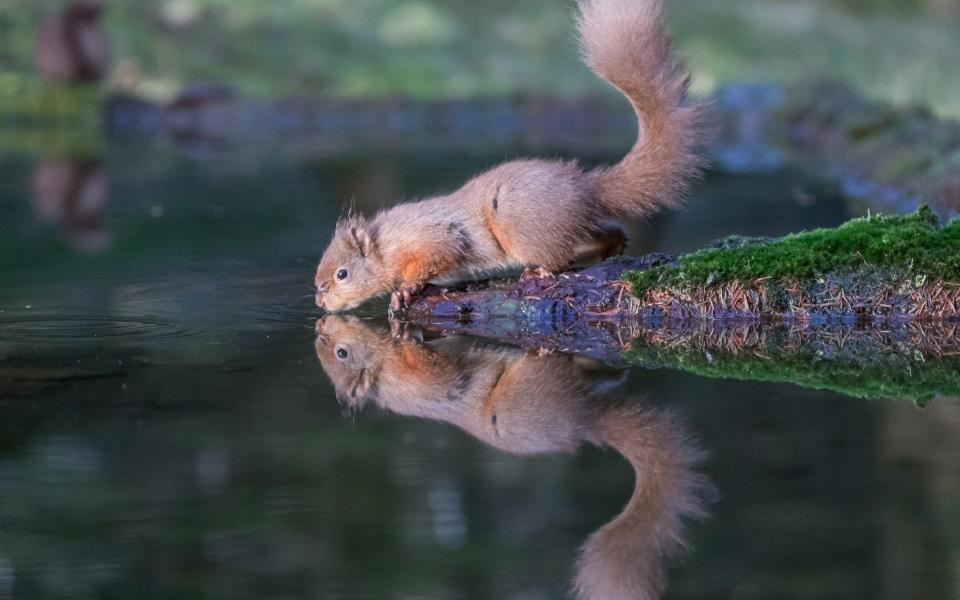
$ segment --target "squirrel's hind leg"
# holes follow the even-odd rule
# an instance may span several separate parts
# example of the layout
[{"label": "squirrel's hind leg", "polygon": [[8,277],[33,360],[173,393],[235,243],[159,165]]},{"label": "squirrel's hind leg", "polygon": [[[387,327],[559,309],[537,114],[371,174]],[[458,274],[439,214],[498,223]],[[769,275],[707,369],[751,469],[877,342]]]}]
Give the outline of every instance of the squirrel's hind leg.
[{"label": "squirrel's hind leg", "polygon": [[577,262],[591,263],[605,260],[612,257],[621,255],[625,251],[628,241],[628,236],[625,229],[621,224],[612,221],[603,223],[597,230],[593,238],[577,248]]},{"label": "squirrel's hind leg", "polygon": [[608,258],[621,255],[627,246],[628,236],[624,227],[620,223],[603,221],[596,229],[588,240],[577,245],[574,250],[572,259],[559,253],[548,262],[526,264],[520,278],[525,279],[553,277],[556,272],[562,271],[578,264],[590,264],[602,261]]},{"label": "squirrel's hind leg", "polygon": [[521,274],[520,278],[523,280],[541,278],[551,278],[555,276],[553,271],[540,266],[534,268],[530,267],[526,267]]}]

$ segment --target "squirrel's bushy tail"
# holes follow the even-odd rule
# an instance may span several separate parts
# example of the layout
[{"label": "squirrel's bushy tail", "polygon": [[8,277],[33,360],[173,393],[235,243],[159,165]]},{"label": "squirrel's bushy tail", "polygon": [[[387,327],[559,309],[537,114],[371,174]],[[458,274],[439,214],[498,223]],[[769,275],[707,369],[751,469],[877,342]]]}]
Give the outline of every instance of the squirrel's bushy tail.
[{"label": "squirrel's bushy tail", "polygon": [[668,560],[685,548],[685,526],[688,521],[707,517],[704,499],[713,484],[697,470],[705,455],[699,445],[688,436],[681,421],[672,413],[642,406],[629,397],[623,405],[606,411],[598,420],[595,432],[600,442],[615,449],[629,461],[635,472],[634,491],[624,510],[614,519],[593,533],[580,549],[574,582],[577,597],[586,600],[654,600],[662,597],[666,580]]},{"label": "squirrel's bushy tail", "polygon": [[706,105],[694,102],[684,103],[690,79],[681,62],[672,55],[670,37],[663,23],[663,0],[578,0],[578,26],[583,60],[593,71],[623,92],[631,102],[638,116],[640,133],[637,142],[620,163],[595,171],[595,194],[608,210],[616,214],[633,217],[645,216],[662,207],[678,204],[691,181],[698,176],[704,163],[698,151],[703,142]]}]

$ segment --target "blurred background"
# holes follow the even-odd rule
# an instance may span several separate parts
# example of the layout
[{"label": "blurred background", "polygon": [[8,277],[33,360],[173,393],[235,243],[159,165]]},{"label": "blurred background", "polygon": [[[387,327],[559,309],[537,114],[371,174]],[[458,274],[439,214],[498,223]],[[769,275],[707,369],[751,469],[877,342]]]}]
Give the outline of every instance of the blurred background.
[{"label": "blurred background", "polygon": [[[586,537],[613,518],[631,495],[633,473],[621,456],[593,448],[575,455],[519,457],[501,453],[447,424],[368,411],[344,417],[314,353],[313,268],[344,206],[352,201],[366,213],[394,202],[453,188],[481,169],[522,154],[578,158],[588,165],[616,161],[635,138],[635,123],[626,103],[578,62],[568,0],[0,0],[0,598],[308,597],[543,600],[568,596],[573,559]],[[948,598],[960,590],[960,400],[940,397],[924,412],[905,402],[870,402],[784,384],[712,380],[668,370],[635,369],[620,379],[633,401],[678,412],[711,456],[702,468],[716,486],[708,522],[690,527],[691,557],[671,565],[671,598]],[[960,118],[960,0],[669,0],[669,24],[704,96],[738,81],[758,84],[742,93],[736,140],[683,209],[635,225],[630,253],[693,250],[729,234],[774,235],[839,223],[870,210],[911,211],[917,203],[850,197],[833,173],[792,163],[766,144],[752,117],[784,98],[775,83],[834,78],[871,98],[949,119]],[[897,146],[927,135],[908,121],[904,135],[880,136]],[[939,141],[960,170],[960,145],[948,135]],[[913,156],[894,165],[898,173],[919,171]],[[359,314],[383,318],[383,304]],[[866,154],[891,154],[882,143]]]},{"label": "blurred background", "polygon": [[[577,95],[597,90],[597,83],[585,68],[577,66],[568,2],[553,0],[486,1],[450,0],[288,0],[277,2],[250,0],[107,0],[100,28],[109,42],[111,58],[103,73],[108,88],[156,100],[170,100],[191,81],[224,82],[247,94],[270,98],[283,95],[359,98],[408,95],[420,98],[485,97],[513,94]],[[853,83],[874,96],[899,102],[927,103],[945,114],[960,115],[960,86],[957,31],[960,3],[954,0],[675,0],[669,3],[670,22],[682,53],[689,57],[702,93],[731,80],[788,80],[800,77],[828,76]],[[7,94],[34,71],[35,36],[41,24],[62,12],[67,0],[1,0],[0,9],[0,94]]]}]

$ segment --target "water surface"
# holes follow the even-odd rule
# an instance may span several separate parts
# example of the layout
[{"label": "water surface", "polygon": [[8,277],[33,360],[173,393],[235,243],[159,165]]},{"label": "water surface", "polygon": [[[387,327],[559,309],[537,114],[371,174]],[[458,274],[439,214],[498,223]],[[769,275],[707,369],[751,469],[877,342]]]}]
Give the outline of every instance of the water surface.
[{"label": "water surface", "polygon": [[[614,582],[626,596],[682,598],[945,598],[957,595],[960,402],[939,397],[924,411],[897,400],[868,401],[791,385],[705,378],[667,369],[615,368],[558,353],[539,356],[476,338],[394,339],[379,302],[350,319],[318,321],[310,284],[315,263],[346,201],[367,212],[394,200],[451,188],[475,171],[504,159],[503,153],[433,152],[308,157],[248,148],[191,160],[159,142],[111,145],[101,157],[78,159],[11,155],[0,159],[0,598],[299,598],[548,599],[580,596],[614,599]],[[631,252],[690,250],[727,234],[770,235],[839,223],[867,209],[841,199],[832,185],[790,171],[751,176],[711,175],[685,210],[657,217],[634,230]],[[345,371],[327,346],[347,340],[356,363]]]}]

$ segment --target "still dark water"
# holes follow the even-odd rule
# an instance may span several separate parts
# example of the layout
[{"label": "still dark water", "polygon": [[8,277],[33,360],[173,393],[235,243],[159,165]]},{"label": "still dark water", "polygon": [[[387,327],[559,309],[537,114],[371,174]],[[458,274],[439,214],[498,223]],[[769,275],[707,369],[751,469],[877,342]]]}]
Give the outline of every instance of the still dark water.
[{"label": "still dark water", "polygon": [[[960,588],[960,400],[939,398],[925,411],[907,402],[860,400],[788,385],[716,380],[665,370],[618,371],[560,354],[537,356],[474,339],[392,340],[379,303],[352,319],[328,318],[318,325],[310,287],[313,267],[346,200],[369,212],[386,201],[447,189],[505,156],[444,152],[311,159],[270,150],[234,150],[202,160],[186,158],[162,144],[115,145],[95,160],[0,156],[0,598],[210,598],[451,599],[656,598],[665,581],[667,598],[953,598]],[[632,252],[692,249],[731,233],[773,235],[840,222],[867,209],[843,201],[832,187],[789,172],[747,176],[715,175],[700,187],[686,211],[658,217],[635,230]],[[380,384],[364,406],[338,403],[333,389],[367,389],[358,365],[374,365]],[[330,362],[330,343],[348,343],[357,366]]]}]

